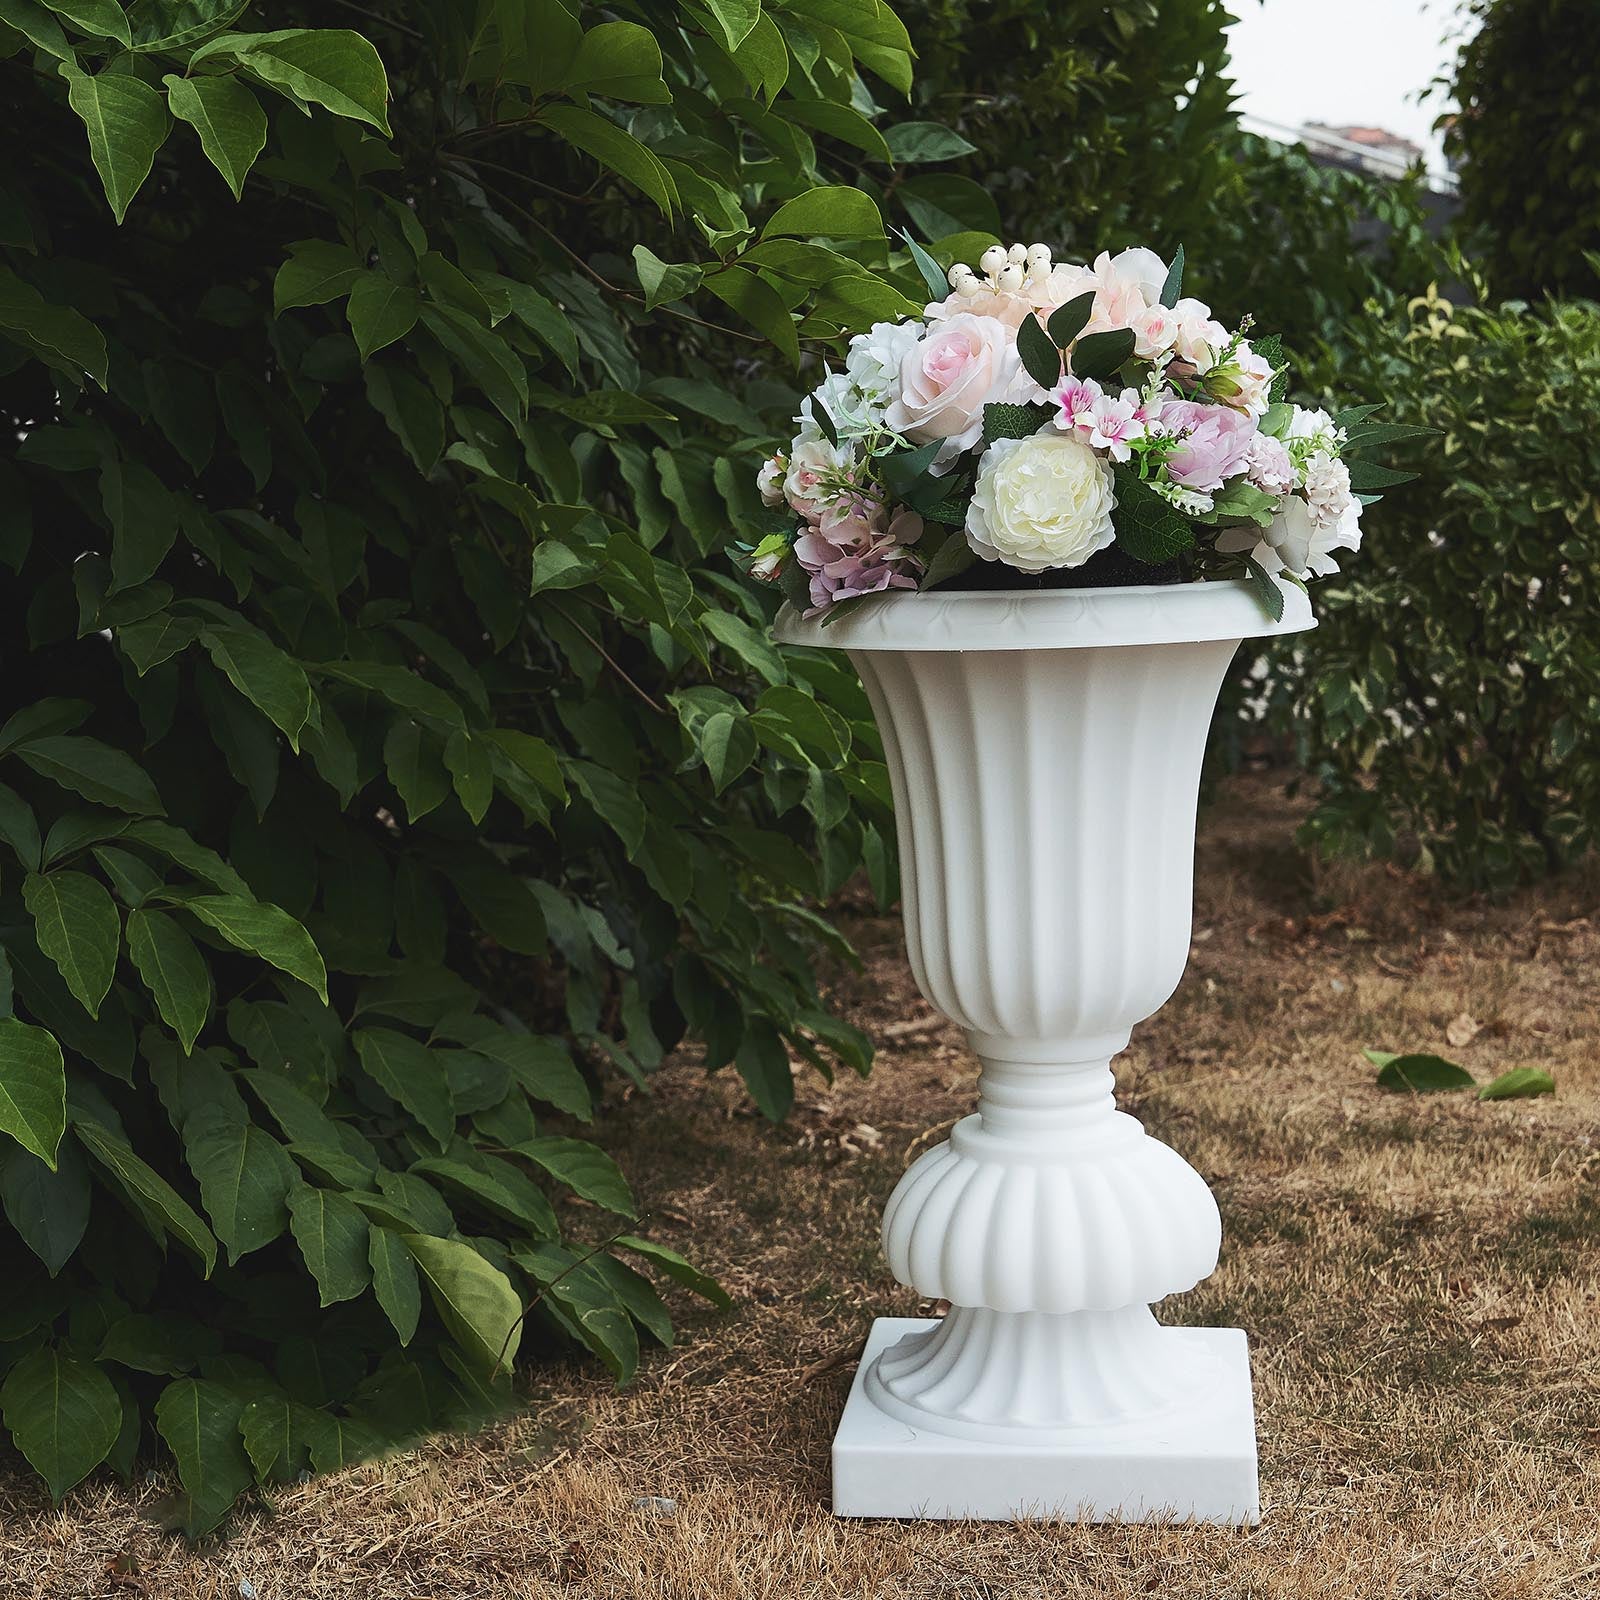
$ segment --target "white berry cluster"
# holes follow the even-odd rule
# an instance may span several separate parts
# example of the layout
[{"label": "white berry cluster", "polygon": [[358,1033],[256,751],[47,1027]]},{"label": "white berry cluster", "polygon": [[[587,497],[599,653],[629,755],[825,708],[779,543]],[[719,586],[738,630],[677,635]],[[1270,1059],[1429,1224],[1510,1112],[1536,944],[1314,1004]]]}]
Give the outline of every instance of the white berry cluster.
[{"label": "white berry cluster", "polygon": [[1052,268],[1051,247],[1042,243],[1027,245],[1013,243],[1009,248],[996,244],[983,251],[979,264],[982,276],[965,263],[957,263],[950,268],[947,277],[951,288],[964,298],[971,298],[983,292],[1015,292],[1027,284],[1041,284],[1049,278]]}]

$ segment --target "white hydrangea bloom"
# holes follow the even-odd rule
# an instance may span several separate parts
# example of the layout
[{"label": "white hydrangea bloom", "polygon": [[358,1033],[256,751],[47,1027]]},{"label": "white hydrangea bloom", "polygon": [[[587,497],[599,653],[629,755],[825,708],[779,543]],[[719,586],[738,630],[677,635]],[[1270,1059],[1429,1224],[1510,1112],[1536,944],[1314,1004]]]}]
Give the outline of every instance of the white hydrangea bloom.
[{"label": "white hydrangea bloom", "polygon": [[899,397],[901,368],[906,354],[918,341],[925,329],[918,322],[877,322],[866,332],[855,336],[851,341],[845,367],[846,373],[866,403],[881,410]]}]

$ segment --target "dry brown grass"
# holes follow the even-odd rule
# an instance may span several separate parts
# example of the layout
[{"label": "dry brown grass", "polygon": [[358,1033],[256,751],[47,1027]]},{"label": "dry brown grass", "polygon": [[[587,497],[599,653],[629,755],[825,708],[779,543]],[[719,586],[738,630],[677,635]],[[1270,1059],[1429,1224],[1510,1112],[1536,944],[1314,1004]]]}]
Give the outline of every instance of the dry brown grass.
[{"label": "dry brown grass", "polygon": [[[884,1044],[871,1082],[803,1083],[795,1121],[773,1130],[746,1112],[732,1085],[676,1062],[651,1096],[617,1108],[610,1129],[655,1209],[655,1230],[709,1263],[740,1301],[726,1319],[685,1310],[683,1341],[618,1396],[587,1369],[542,1371],[526,1418],[475,1440],[451,1440],[283,1493],[234,1519],[231,1539],[191,1551],[144,1520],[163,1486],[85,1485],[54,1513],[31,1486],[12,1483],[0,1538],[0,1596],[235,1597],[246,1579],[262,1599],[763,1600],[1160,1596],[1164,1600],[1580,1599],[1600,1595],[1600,1012],[1595,881],[1570,882],[1503,907],[1440,909],[1413,885],[1379,871],[1310,881],[1292,850],[1282,797],[1261,778],[1233,786],[1202,831],[1194,961],[1176,1000],[1138,1035],[1119,1075],[1131,1106],[1215,1182],[1226,1229],[1221,1270],[1165,1316],[1241,1325],[1252,1333],[1266,1517],[1258,1530],[839,1523],[826,1513],[828,1440],[871,1314],[917,1309],[886,1277],[874,1242],[878,1211],[909,1151],[970,1106],[972,1072],[956,1038],[927,1013],[902,965],[895,923],[856,919],[868,969],[839,985],[846,1008]],[[1377,1092],[1359,1047],[1444,1048],[1447,1028],[1464,1013],[1480,1030],[1452,1053],[1482,1077],[1522,1061],[1552,1069],[1557,1098],[1488,1105],[1454,1096],[1403,1100]],[[644,1495],[677,1500],[670,1518],[636,1508]]]}]

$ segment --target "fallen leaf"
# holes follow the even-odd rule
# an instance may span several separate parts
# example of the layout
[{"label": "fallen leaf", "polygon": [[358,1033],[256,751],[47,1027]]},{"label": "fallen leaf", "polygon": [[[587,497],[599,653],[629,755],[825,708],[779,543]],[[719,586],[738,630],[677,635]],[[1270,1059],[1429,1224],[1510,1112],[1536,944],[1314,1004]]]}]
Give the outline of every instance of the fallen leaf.
[{"label": "fallen leaf", "polygon": [[1453,1047],[1462,1047],[1470,1043],[1481,1030],[1481,1025],[1469,1014],[1465,1012],[1458,1014],[1448,1025],[1445,1032],[1446,1042]]}]

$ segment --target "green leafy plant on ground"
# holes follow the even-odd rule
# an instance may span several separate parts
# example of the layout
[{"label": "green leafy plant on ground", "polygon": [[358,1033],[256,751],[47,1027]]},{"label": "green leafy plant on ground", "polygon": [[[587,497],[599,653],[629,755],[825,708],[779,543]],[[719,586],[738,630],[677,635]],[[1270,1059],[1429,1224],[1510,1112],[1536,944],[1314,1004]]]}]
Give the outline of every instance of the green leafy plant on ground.
[{"label": "green leafy plant on ground", "polygon": [[889,169],[868,83],[893,96],[911,81],[906,33],[878,0],[589,8],[532,0],[359,8],[381,48],[292,4],[262,33],[236,0],[0,0],[0,398],[9,443],[0,464],[0,615],[11,716],[0,732],[0,1241],[10,1289],[0,1316],[0,1410],[11,1439],[59,1496],[103,1461],[123,1470],[158,1440],[178,1466],[188,1531],[213,1527],[238,1495],[494,1408],[516,1359],[579,1343],[628,1378],[642,1338],[672,1338],[656,1283],[721,1291],[642,1227],[624,1175],[584,1133],[607,1086],[637,1086],[687,1031],[776,1118],[793,1097],[791,1059],[867,1070],[869,1045],[819,1003],[810,962],[837,938],[810,906],[863,867],[891,898],[889,790],[868,708],[849,671],[822,656],[785,663],[765,640],[762,601],[725,573],[721,545],[755,503],[745,464],[795,405],[785,369],[848,326],[909,307],[916,274],[891,260],[863,161]]},{"label": "green leafy plant on ground", "polygon": [[1377,341],[1353,386],[1397,415],[1440,431],[1411,461],[1421,476],[1386,497],[1359,562],[1320,591],[1321,625],[1308,652],[1299,724],[1325,793],[1307,828],[1307,838],[1329,852],[1402,856],[1466,889],[1500,889],[1571,862],[1591,847],[1600,806],[1600,647],[1597,637],[1600,542],[1593,508],[1600,444],[1591,420],[1600,406],[1600,311],[1587,302],[1465,311],[1427,295]]}]

